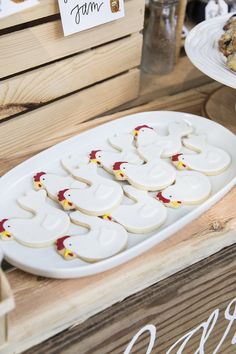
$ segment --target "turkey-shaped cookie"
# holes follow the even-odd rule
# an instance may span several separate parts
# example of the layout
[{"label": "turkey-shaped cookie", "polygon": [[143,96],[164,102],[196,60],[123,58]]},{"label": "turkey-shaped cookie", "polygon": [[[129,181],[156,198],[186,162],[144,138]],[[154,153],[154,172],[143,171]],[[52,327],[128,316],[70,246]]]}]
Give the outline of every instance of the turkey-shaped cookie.
[{"label": "turkey-shaped cookie", "polygon": [[151,127],[147,125],[141,125],[135,128],[133,133],[135,137],[137,147],[147,146],[149,145],[153,145],[153,151],[161,146],[162,150],[162,157],[169,157],[179,152],[180,152],[182,146],[181,139],[192,132],[192,126],[183,121],[175,121],[177,122],[172,122],[168,125],[168,129],[169,135],[165,136],[157,134],[159,133]]},{"label": "turkey-shaped cookie", "polygon": [[87,234],[75,236],[64,236],[56,241],[57,250],[65,259],[69,260],[78,257],[88,262],[94,262],[111,257],[125,249],[127,245],[128,238],[126,230],[120,225],[116,223],[107,221],[97,217],[85,215],[78,211],[77,211],[70,214],[71,219],[74,223],[85,227],[89,229]]},{"label": "turkey-shaped cookie", "polygon": [[33,178],[34,182],[34,186],[35,190],[45,189],[47,193],[50,198],[57,201],[57,195],[59,191],[69,188],[84,188],[86,185],[83,183],[75,180],[73,177],[69,176],[61,176],[53,173],[37,172]]},{"label": "turkey-shaped cookie", "polygon": [[183,171],[177,173],[175,184],[168,187],[156,195],[156,198],[164,204],[165,206],[173,208],[177,208],[184,204],[195,204],[200,203],[207,199],[210,194],[211,190],[211,185],[209,179],[203,174],[198,172],[192,171]]},{"label": "turkey-shaped cookie", "polygon": [[136,202],[131,205],[121,205],[112,213],[110,217],[117,222],[124,226],[126,230],[132,233],[144,233],[152,231],[159,228],[165,221],[167,216],[167,210],[164,205],[149,195],[147,191],[139,190],[131,186],[124,186],[123,188],[126,195],[130,198]]},{"label": "turkey-shaped cookie", "polygon": [[113,169],[115,176],[118,180],[127,180],[130,184],[139,189],[150,191],[156,191],[164,188],[168,186],[174,182],[176,176],[176,172],[174,168],[169,164],[160,158],[161,153],[162,149],[156,150],[156,155],[154,158],[152,151],[152,146],[148,146],[139,149],[139,152],[146,162],[145,164],[141,165],[136,165],[130,164],[126,162],[117,162],[113,165]]},{"label": "turkey-shaped cookie", "polygon": [[7,240],[13,238],[21,244],[31,247],[45,247],[51,245],[59,237],[65,234],[69,228],[70,222],[69,216],[64,212],[50,205],[46,201],[46,191],[43,190],[38,192],[31,190],[24,196],[18,199],[18,202],[23,209],[30,211],[34,215],[30,218],[11,218],[2,220],[0,224],[0,238]]},{"label": "turkey-shaped cookie", "polygon": [[[71,188],[63,190],[58,193],[58,200],[65,210],[77,209],[87,214],[96,216],[100,216],[110,212],[120,204],[122,200],[123,196],[123,191],[120,185],[116,182],[107,178],[100,176],[97,172],[97,165],[93,163],[90,163],[86,165],[82,165],[78,168],[74,168],[69,165],[68,164],[67,168],[74,177],[79,180],[86,183],[87,187],[80,189],[75,189]],[[65,159],[64,164],[65,166]]]},{"label": "turkey-shaped cookie", "polygon": [[191,135],[190,137],[183,140],[184,145],[188,148],[198,152],[197,154],[178,154],[174,155],[171,159],[173,164],[180,170],[186,170],[186,169],[198,171],[203,173],[207,175],[215,175],[221,173],[230,165],[231,159],[230,155],[224,150],[214,146],[207,143],[206,137],[204,136]]}]

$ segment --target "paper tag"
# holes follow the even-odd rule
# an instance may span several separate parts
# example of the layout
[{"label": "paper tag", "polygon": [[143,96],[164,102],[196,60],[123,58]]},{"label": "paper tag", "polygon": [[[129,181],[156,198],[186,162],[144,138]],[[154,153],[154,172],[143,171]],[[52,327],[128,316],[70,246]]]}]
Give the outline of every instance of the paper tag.
[{"label": "paper tag", "polygon": [[39,3],[39,1],[37,0],[0,0],[0,18],[2,18],[18,12],[24,10],[33,6]]},{"label": "paper tag", "polygon": [[62,22],[64,34],[66,36],[109,22],[116,20],[124,16],[124,0],[98,0],[94,1],[84,0],[58,0],[59,4]]},{"label": "paper tag", "polygon": [[223,0],[210,0],[205,8],[205,19],[207,20],[215,17],[224,15],[228,13],[228,7],[227,3]]}]

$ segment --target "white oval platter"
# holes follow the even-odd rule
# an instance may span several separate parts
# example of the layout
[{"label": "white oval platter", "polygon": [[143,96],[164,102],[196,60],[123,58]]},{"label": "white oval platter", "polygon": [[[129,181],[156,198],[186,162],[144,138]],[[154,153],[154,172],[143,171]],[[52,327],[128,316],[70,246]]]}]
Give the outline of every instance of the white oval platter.
[{"label": "white oval platter", "polygon": [[[131,132],[137,125],[148,124],[155,128],[164,135],[167,134],[167,126],[169,122],[183,120],[194,126],[194,132],[198,134],[207,134],[208,141],[214,145],[222,148],[231,154],[232,162],[230,167],[220,175],[209,177],[212,187],[212,194],[203,204],[192,206],[183,206],[178,209],[168,209],[168,218],[164,225],[156,232],[141,235],[129,234],[128,245],[127,249],[114,257],[96,263],[90,264],[78,259],[66,261],[56,252],[54,246],[39,249],[26,247],[13,240],[7,242],[0,239],[0,246],[7,261],[18,268],[38,275],[56,278],[69,278],[86,276],[102,272],[124,263],[141,254],[170,236],[198,217],[225,195],[236,183],[236,136],[221,125],[204,118],[186,113],[160,111],[135,114],[102,125],[73,137],[46,150],[19,165],[0,178],[0,220],[14,216],[30,216],[29,213],[19,208],[15,200],[32,188],[32,178],[37,171],[64,173],[59,161],[62,157],[76,151],[87,154],[93,149],[110,148],[106,139],[118,132]],[[100,169],[100,173],[104,174],[109,178],[113,178]],[[81,228],[81,232],[85,233],[86,229]]]},{"label": "white oval platter", "polygon": [[217,81],[232,88],[236,89],[236,73],[229,69],[226,64],[226,59],[223,54],[219,51],[218,46],[218,42],[221,36],[224,32],[223,27],[228,19],[232,14],[227,15],[218,17],[208,20],[202,22],[193,28],[188,35],[185,41],[185,49],[187,54],[189,58],[195,66],[205,74]]}]

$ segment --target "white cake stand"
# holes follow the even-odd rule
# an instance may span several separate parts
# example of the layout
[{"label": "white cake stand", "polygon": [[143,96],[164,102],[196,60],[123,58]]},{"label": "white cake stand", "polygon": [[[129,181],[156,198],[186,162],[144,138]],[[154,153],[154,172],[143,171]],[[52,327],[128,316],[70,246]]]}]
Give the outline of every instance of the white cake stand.
[{"label": "white cake stand", "polygon": [[213,93],[205,104],[205,113],[208,117],[214,119],[224,126],[224,122],[227,121],[227,127],[236,133],[236,74],[227,67],[226,63],[226,59],[218,49],[218,43],[219,39],[223,33],[223,26],[232,14],[227,14],[229,15],[214,18],[203,22],[193,28],[187,37],[185,43],[185,49],[189,58],[195,66],[205,74],[228,87],[223,87]]}]

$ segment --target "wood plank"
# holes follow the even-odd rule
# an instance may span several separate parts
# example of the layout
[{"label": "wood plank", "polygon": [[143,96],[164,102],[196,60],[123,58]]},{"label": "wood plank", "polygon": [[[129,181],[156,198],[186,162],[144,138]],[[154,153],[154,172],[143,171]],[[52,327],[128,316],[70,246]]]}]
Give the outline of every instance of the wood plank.
[{"label": "wood plank", "polygon": [[[157,283],[90,318],[82,324],[71,328],[28,350],[25,354],[55,353],[72,354],[76,353],[81,354],[122,354],[134,335],[144,326],[151,324],[155,326],[157,330],[156,342],[152,353],[166,353],[171,346],[184,335],[208,319],[209,315],[218,308],[220,313],[212,332],[204,345],[204,353],[213,353],[223,335],[229,323],[225,318],[224,313],[230,302],[235,298],[236,290],[236,245],[234,244],[216,254]],[[234,323],[230,332],[224,341],[218,353],[231,354],[235,353],[235,348],[231,342],[233,334]],[[132,353],[146,353],[150,337],[146,333],[141,336],[134,347]],[[199,345],[202,329],[193,337],[182,353],[196,353]],[[229,312],[233,314],[235,303],[233,303]],[[180,347],[180,343],[173,352],[175,354]]]},{"label": "wood plank", "polygon": [[36,6],[34,6],[28,9],[12,15],[5,18],[2,18],[0,22],[0,30],[32,21],[37,20],[41,18],[54,15],[59,13],[59,9],[57,0],[40,0],[40,3]]},{"label": "wood plank", "polygon": [[162,96],[173,95],[180,92],[186,91],[193,88],[201,86],[214,81],[212,79],[205,75],[194,66],[186,56],[180,58],[173,71],[166,75],[156,75],[148,74],[141,72],[141,88],[139,97],[131,102],[128,103],[119,108],[123,110],[138,106],[149,102],[158,98]]},{"label": "wood plank", "polygon": [[152,285],[223,249],[235,243],[236,229],[236,209],[231,207],[236,203],[236,186],[227,196],[207,212],[186,227],[144,254],[121,266],[101,274],[85,278],[69,280],[55,280],[38,277],[16,270],[8,273],[8,277],[13,290],[16,303],[16,309],[10,313],[10,345],[6,353],[19,352],[56,334],[73,325],[81,323],[95,314]]},{"label": "wood plank", "polygon": [[[81,124],[79,124],[119,104],[133,96],[138,94],[138,73],[135,71],[129,73],[122,80],[122,76],[95,86],[54,103],[48,105],[1,124],[0,135],[1,148],[0,151],[0,174],[4,173],[14,166],[46,148],[77,134],[83,131],[125,115],[145,111],[167,109],[188,112],[192,112],[196,114],[201,114],[201,109],[203,104],[210,93],[221,85],[214,83],[169,97],[165,97],[152,101],[145,105],[133,108],[127,111],[107,116]],[[88,101],[97,103],[93,105],[88,105]],[[52,117],[56,117],[56,127]],[[116,96],[112,93],[116,91]]]},{"label": "wood plank", "polygon": [[58,20],[22,30],[15,33],[10,33],[0,37],[0,46],[1,50],[0,63],[0,78],[2,78],[33,67],[38,66],[87,49],[116,39],[141,30],[143,26],[144,16],[144,0],[130,0],[125,3],[125,10],[126,16],[116,21],[111,22],[95,28],[72,35],[68,37],[63,37],[61,22]]},{"label": "wood plank", "polygon": [[[133,99],[138,96],[140,71],[135,69],[108,80],[53,103],[5,122],[1,123],[0,134],[1,149],[0,154],[0,174],[2,173],[13,164],[17,164],[22,159],[26,158],[24,149],[31,150],[32,155],[47,146],[53,145],[61,134],[61,139],[65,139],[67,134],[67,127],[77,127],[80,122],[87,120],[127,101]],[[40,146],[36,144],[36,141],[41,141]]]},{"label": "wood plank", "polygon": [[142,35],[137,33],[128,37],[77,55],[61,61],[50,64],[46,66],[0,82],[1,87],[0,94],[0,120],[20,112],[27,111],[30,107],[35,108],[59,97],[115,75],[130,69],[139,65],[141,59]]}]

